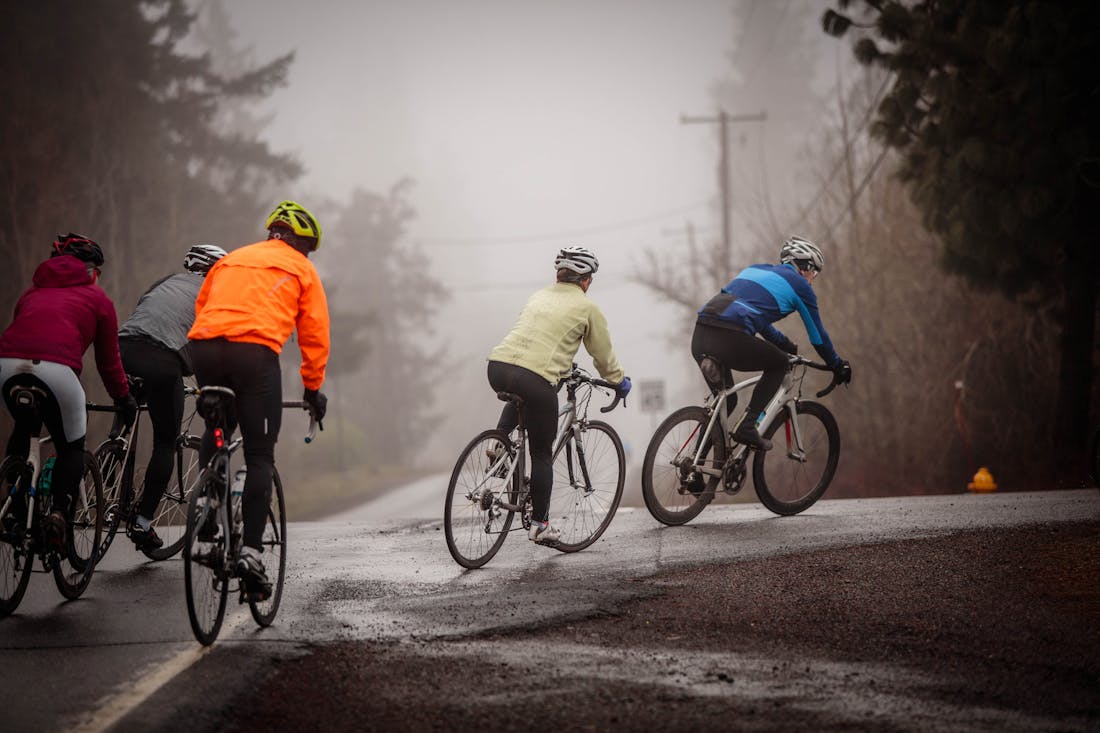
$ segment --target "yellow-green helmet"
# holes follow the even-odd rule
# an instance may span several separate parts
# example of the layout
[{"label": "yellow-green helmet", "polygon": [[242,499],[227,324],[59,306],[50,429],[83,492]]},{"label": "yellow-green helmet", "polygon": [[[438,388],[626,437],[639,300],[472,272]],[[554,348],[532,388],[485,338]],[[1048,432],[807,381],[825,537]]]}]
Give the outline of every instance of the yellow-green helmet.
[{"label": "yellow-green helmet", "polygon": [[315,217],[303,207],[294,201],[286,200],[277,205],[266,221],[266,227],[269,231],[274,225],[281,224],[287,226],[298,236],[314,238],[316,242],[312,249],[316,250],[320,247],[321,233],[321,228]]}]

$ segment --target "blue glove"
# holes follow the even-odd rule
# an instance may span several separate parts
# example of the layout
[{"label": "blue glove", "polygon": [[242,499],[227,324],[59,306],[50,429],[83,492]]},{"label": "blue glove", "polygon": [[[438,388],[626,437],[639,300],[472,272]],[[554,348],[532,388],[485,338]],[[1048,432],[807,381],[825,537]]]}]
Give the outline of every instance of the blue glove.
[{"label": "blue glove", "polygon": [[619,397],[624,398],[628,395],[631,389],[632,385],[630,378],[624,376],[623,380],[616,386],[616,392]]}]

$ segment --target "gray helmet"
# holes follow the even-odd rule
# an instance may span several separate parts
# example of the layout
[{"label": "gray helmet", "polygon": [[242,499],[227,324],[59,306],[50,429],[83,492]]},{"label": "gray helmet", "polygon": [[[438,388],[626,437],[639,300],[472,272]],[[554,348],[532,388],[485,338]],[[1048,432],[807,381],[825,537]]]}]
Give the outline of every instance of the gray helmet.
[{"label": "gray helmet", "polygon": [[555,270],[568,269],[582,275],[594,273],[598,270],[599,264],[597,257],[590,250],[581,246],[570,246],[561,249],[554,261]]},{"label": "gray helmet", "polygon": [[194,273],[205,274],[219,259],[227,254],[225,250],[218,246],[207,244],[198,244],[191,247],[185,256],[183,263],[185,269]]},{"label": "gray helmet", "polygon": [[800,262],[809,266],[800,269],[813,269],[819,272],[823,269],[825,261],[822,251],[812,242],[797,236],[792,236],[782,246],[780,254],[780,264],[795,262],[797,267]]}]

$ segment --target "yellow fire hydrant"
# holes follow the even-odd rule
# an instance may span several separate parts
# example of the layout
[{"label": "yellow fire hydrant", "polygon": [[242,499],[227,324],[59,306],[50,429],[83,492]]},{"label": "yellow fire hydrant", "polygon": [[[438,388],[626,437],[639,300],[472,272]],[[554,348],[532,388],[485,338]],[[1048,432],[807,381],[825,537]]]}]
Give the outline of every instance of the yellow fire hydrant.
[{"label": "yellow fire hydrant", "polygon": [[968,489],[973,492],[991,492],[996,490],[997,486],[992,475],[985,466],[979,468],[972,481],[968,485]]}]

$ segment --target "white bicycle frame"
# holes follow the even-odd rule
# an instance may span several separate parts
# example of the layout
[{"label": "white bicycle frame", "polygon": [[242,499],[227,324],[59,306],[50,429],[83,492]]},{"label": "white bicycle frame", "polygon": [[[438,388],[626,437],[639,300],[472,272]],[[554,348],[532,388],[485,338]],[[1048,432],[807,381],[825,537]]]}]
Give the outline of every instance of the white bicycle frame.
[{"label": "white bicycle frame", "polygon": [[[577,399],[568,399],[558,412],[558,428],[553,445],[552,460],[557,458],[567,441],[574,433],[574,429],[578,422],[577,409]],[[508,486],[514,474],[518,461],[510,460],[509,451],[502,451],[486,472],[485,476],[481,479],[471,494],[480,493],[486,481],[492,478],[502,478],[495,475],[505,462],[509,462],[503,480],[503,485]],[[525,436],[521,442],[525,448],[527,443]],[[502,503],[505,508],[514,508]],[[519,440],[519,435],[514,442]]]},{"label": "white bicycle frame", "polygon": [[[764,433],[782,411],[789,415],[793,440],[788,443],[788,458],[802,462],[806,461],[797,415],[797,393],[793,388],[795,381],[793,370],[789,370],[785,375],[782,384],[766,407],[758,424],[759,432]],[[693,467],[701,473],[712,476],[723,476],[723,467],[713,468],[702,465],[702,454],[709,444],[716,424],[720,426],[724,436],[729,434],[731,417],[725,407],[727,397],[757,384],[763,375],[757,375],[740,382],[709,397],[704,406],[711,415],[708,425],[692,459]],[[732,456],[740,459],[749,448],[744,445],[739,444]]]},{"label": "white bicycle frame", "polygon": [[[27,507],[26,530],[31,531],[34,515],[34,506],[38,491],[38,481],[41,471],[41,445],[51,441],[51,437],[48,436],[31,440],[29,453],[27,461],[32,467],[30,486],[27,490]],[[83,472],[78,484],[77,499],[82,507],[87,508],[87,492]],[[0,521],[6,516],[12,504],[13,497],[9,494],[0,510]]]}]

